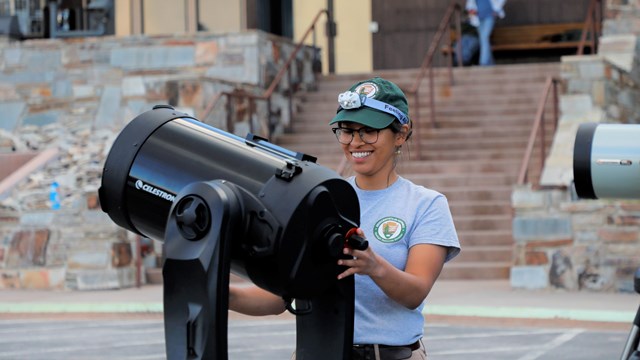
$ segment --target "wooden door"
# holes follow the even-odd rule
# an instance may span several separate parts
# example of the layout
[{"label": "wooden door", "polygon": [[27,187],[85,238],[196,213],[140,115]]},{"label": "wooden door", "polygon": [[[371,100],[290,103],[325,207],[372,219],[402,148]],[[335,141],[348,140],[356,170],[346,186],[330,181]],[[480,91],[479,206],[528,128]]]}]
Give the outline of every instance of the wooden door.
[{"label": "wooden door", "polygon": [[431,41],[438,25],[448,5],[448,1],[436,0],[403,0],[399,1],[389,0],[372,0],[372,20],[378,24],[378,31],[372,35],[373,61],[373,69],[388,69],[411,68],[419,67]]},{"label": "wooden door", "polygon": [[[373,45],[373,69],[390,69],[413,68],[419,67],[428,49],[447,8],[451,2],[447,0],[372,0],[372,20],[378,24],[378,31],[372,35]],[[496,26],[503,26],[546,23],[580,22],[584,20],[588,6],[590,0],[508,0],[505,6],[506,18],[500,19]],[[436,66],[445,63],[437,50],[434,62]],[[457,2],[464,6],[465,0],[460,0]]]}]

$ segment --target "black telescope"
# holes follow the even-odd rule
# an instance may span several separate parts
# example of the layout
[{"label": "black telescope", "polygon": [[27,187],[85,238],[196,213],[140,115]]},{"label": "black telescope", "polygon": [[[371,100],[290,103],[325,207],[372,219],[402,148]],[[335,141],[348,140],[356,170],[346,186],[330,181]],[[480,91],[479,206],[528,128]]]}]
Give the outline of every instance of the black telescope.
[{"label": "black telescope", "polygon": [[207,125],[166,105],[159,105],[133,119],[117,137],[106,160],[99,195],[102,208],[116,224],[142,236],[164,241],[164,315],[167,359],[227,359],[227,324],[229,275],[230,271],[283,298],[289,310],[296,315],[296,356],[298,360],[350,359],[353,331],[353,277],[337,281],[337,275],[345,269],[337,264],[344,246],[366,248],[366,242],[359,238],[347,239],[347,233],[359,224],[359,208],[355,190],[333,171],[315,163],[315,158],[279,147],[251,134],[242,138]]},{"label": "black telescope", "polygon": [[640,199],[640,124],[618,124],[584,123],[579,126],[575,140],[573,158],[573,168],[575,188],[579,198],[590,199],[608,198],[627,199]]}]

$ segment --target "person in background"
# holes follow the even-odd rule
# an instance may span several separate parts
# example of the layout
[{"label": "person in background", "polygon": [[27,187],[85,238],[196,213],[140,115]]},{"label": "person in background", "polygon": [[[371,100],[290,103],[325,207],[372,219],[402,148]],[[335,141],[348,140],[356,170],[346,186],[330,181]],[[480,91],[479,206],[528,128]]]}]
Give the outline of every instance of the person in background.
[{"label": "person in background", "polygon": [[[460,246],[446,197],[440,193],[416,184],[398,174],[396,168],[403,148],[413,133],[406,96],[397,85],[387,80],[377,77],[356,83],[348,90],[340,94],[338,112],[330,122],[336,138],[355,174],[346,180],[355,190],[359,200],[361,221],[358,234],[368,240],[370,246],[365,250],[343,249],[347,259],[337,260],[338,265],[345,266],[344,271],[338,275],[338,280],[351,276],[355,276],[355,308],[352,358],[388,360],[404,359],[423,360],[427,357],[423,342],[424,322],[422,311],[426,299],[445,264],[459,253]],[[229,309],[251,315],[279,314],[286,309],[283,299],[257,287],[230,286]]]},{"label": "person in background", "polygon": [[494,65],[494,61],[491,46],[490,38],[497,18],[504,18],[505,14],[503,8],[506,0],[467,0],[465,7],[470,17],[470,23],[477,27],[480,43],[479,65],[484,66],[489,66]]},{"label": "person in background", "polygon": [[[463,66],[470,66],[478,63],[479,43],[477,28],[471,24],[468,20],[461,23],[461,38],[460,40],[461,56],[460,60]],[[456,66],[459,64],[457,56],[457,43],[453,43],[453,48],[456,56],[454,63]]]}]

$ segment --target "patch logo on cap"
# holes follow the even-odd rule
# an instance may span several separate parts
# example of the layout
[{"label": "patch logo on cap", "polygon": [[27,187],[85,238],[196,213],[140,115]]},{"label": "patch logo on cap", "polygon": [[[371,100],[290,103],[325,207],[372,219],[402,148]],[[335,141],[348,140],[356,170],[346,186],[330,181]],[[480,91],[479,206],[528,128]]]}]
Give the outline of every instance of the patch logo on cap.
[{"label": "patch logo on cap", "polygon": [[378,86],[374,83],[370,82],[366,82],[359,85],[354,89],[354,92],[358,94],[363,94],[367,97],[369,98],[373,98],[378,91],[379,90]]},{"label": "patch logo on cap", "polygon": [[374,226],[374,234],[376,238],[382,242],[389,243],[396,242],[400,240],[404,235],[406,231],[406,226],[405,222],[401,219],[394,217],[385,217],[377,222]]}]

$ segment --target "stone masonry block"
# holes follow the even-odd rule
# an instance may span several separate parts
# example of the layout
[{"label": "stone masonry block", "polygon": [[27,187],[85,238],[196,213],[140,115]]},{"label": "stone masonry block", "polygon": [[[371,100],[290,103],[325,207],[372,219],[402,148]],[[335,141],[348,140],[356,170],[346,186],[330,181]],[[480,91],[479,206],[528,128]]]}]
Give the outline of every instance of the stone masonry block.
[{"label": "stone masonry block", "polygon": [[625,34],[623,35],[610,35],[601,37],[598,51],[601,55],[618,67],[626,71],[631,71],[631,69],[633,58],[637,44],[637,36],[632,34]]},{"label": "stone masonry block", "polygon": [[6,266],[10,268],[29,267],[35,265],[45,265],[46,254],[46,250],[49,238],[49,229],[37,229],[35,230],[21,230],[16,232],[13,236],[7,258]]},{"label": "stone masonry block", "polygon": [[19,121],[26,107],[25,103],[21,101],[13,101],[9,102],[4,102],[0,103],[0,113],[4,114],[0,119],[0,130],[3,129],[12,132],[15,128]]},{"label": "stone masonry block", "polygon": [[21,287],[20,282],[20,275],[18,270],[12,270],[0,270],[0,289],[15,289]]},{"label": "stone masonry block", "polygon": [[582,112],[583,113],[590,111],[593,106],[591,98],[589,94],[575,94],[573,95],[563,95],[560,99],[560,110],[562,114]]},{"label": "stone masonry block", "polygon": [[122,91],[120,87],[112,86],[105,86],[101,98],[100,103],[95,120],[95,124],[97,128],[108,128],[120,123],[122,121],[120,118],[119,113],[121,105]]},{"label": "stone masonry block", "polygon": [[20,284],[22,289],[62,289],[64,286],[65,272],[67,271],[63,268],[47,269],[49,268],[38,268],[34,269],[22,269],[20,272]]},{"label": "stone masonry block", "polygon": [[556,217],[516,217],[513,221],[513,233],[514,239],[518,242],[525,242],[533,240],[554,240],[572,238],[572,231],[571,218],[566,216],[558,216]]},{"label": "stone masonry block", "polygon": [[526,265],[546,265],[549,263],[549,259],[545,251],[527,251],[525,254],[525,261]]},{"label": "stone masonry block", "polygon": [[619,208],[624,211],[640,211],[640,201],[626,201],[618,204]]},{"label": "stone masonry block", "polygon": [[543,289],[548,287],[549,285],[547,270],[547,266],[515,266],[511,268],[510,279],[511,287],[525,289]]},{"label": "stone masonry block", "polygon": [[605,78],[605,64],[599,59],[596,61],[582,62],[579,66],[579,75],[584,79],[599,80]]},{"label": "stone masonry block", "polygon": [[586,212],[590,212],[599,211],[606,207],[607,205],[600,201],[594,201],[587,200],[583,201],[579,201],[565,202],[560,205],[560,210],[564,212],[573,213]]},{"label": "stone masonry block", "polygon": [[210,41],[206,42],[200,42],[196,44],[195,57],[195,61],[197,65],[202,65],[206,64],[213,65],[215,62],[216,57],[218,53],[218,45],[216,41]]},{"label": "stone masonry block", "polygon": [[65,279],[66,288],[81,290],[93,290],[116,289],[135,286],[136,270],[132,267],[126,267],[126,268],[99,270],[83,270],[69,271]]},{"label": "stone masonry block", "polygon": [[529,249],[539,249],[543,248],[545,249],[562,247],[571,246],[573,243],[573,239],[570,238],[568,239],[551,240],[527,241],[524,248]]},{"label": "stone masonry block", "polygon": [[549,271],[549,281],[554,287],[571,290],[577,289],[577,278],[574,265],[571,255],[561,249],[560,250],[554,251],[551,256],[551,265]]},{"label": "stone masonry block", "polygon": [[578,213],[572,215],[572,225],[574,230],[590,230],[595,228],[599,228],[605,225],[607,221],[607,213],[593,212],[595,213]]},{"label": "stone masonry block", "polygon": [[605,227],[598,230],[598,235],[601,240],[605,242],[612,243],[637,243],[640,239],[640,230],[636,227]]},{"label": "stone masonry block", "polygon": [[515,187],[512,193],[511,198],[512,207],[517,209],[521,208],[530,209],[535,208],[539,208],[544,209],[547,205],[547,198],[545,192],[541,191],[533,191],[530,186],[526,186],[522,187]]},{"label": "stone masonry block", "polygon": [[133,251],[130,243],[126,242],[118,242],[112,244],[112,256],[111,260],[112,266],[116,268],[125,267],[131,265],[133,261]]},{"label": "stone masonry block", "polygon": [[608,224],[628,226],[640,226],[640,212],[635,214],[621,214],[609,215],[607,218],[607,222]]}]

